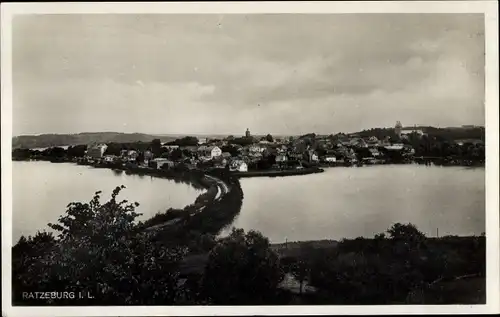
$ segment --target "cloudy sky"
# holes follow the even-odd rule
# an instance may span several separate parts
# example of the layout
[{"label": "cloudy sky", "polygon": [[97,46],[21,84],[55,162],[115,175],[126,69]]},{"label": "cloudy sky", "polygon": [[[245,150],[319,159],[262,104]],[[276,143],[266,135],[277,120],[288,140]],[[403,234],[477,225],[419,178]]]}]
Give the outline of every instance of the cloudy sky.
[{"label": "cloudy sky", "polygon": [[55,15],[15,17],[13,21],[13,134],[68,133],[107,131],[154,133],[213,134],[242,134],[247,127],[255,134],[286,134],[352,132],[367,128],[393,126],[398,119],[405,125],[424,124],[444,127],[466,124],[484,124],[484,21],[482,15],[458,14],[338,14],[306,15],[288,14],[270,15]]}]

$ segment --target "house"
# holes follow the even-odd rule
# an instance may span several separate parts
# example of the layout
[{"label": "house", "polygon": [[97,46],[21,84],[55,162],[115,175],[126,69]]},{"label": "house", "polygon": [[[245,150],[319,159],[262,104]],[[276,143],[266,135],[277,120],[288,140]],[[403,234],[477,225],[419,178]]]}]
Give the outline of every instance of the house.
[{"label": "house", "polygon": [[350,140],[350,144],[351,146],[362,147],[368,147],[368,145],[365,140],[364,140],[361,138],[355,138]]},{"label": "house", "polygon": [[304,157],[305,156],[301,153],[293,152],[289,152],[288,154],[288,158],[292,160],[299,160],[299,161],[303,159]]},{"label": "house", "polygon": [[252,152],[254,153],[249,153],[249,156],[253,159],[261,159],[263,158],[263,154],[258,152]]},{"label": "house", "polygon": [[379,144],[379,140],[378,138],[374,136],[371,136],[365,140],[366,143],[370,145],[375,145]]},{"label": "house", "polygon": [[197,150],[199,153],[202,153],[207,151],[208,147],[207,145],[202,145],[198,147]]},{"label": "house", "polygon": [[308,153],[309,157],[309,161],[312,162],[317,162],[319,161],[319,157],[318,157],[317,153],[316,153],[313,151],[309,151]]},{"label": "house", "polygon": [[212,146],[207,149],[207,150],[212,158],[217,157],[222,155],[222,150],[217,146]]},{"label": "house", "polygon": [[103,144],[98,144],[100,145],[95,145],[88,148],[87,153],[86,155],[92,158],[98,159],[103,157],[105,152],[107,148],[107,145]]},{"label": "house", "polygon": [[218,157],[222,155],[222,150],[217,146],[207,146],[203,145],[198,148],[199,157],[200,156],[212,159]]},{"label": "house", "polygon": [[328,163],[333,163],[337,162],[337,160],[336,156],[331,155],[327,155],[326,157],[325,155],[324,161]]},{"label": "house", "polygon": [[262,153],[266,148],[266,147],[258,145],[253,145],[248,148],[248,149],[250,153]]},{"label": "house", "polygon": [[281,153],[276,156],[276,163],[281,164],[286,163],[288,160],[288,156],[286,154],[282,153]]},{"label": "house", "polygon": [[415,134],[421,137],[422,136],[425,134],[423,130],[419,129],[411,128],[402,128],[399,133],[400,137],[405,136],[412,134]]},{"label": "house", "polygon": [[105,155],[104,157],[104,161],[107,163],[111,163],[115,162],[118,158],[117,156],[113,155]]},{"label": "house", "polygon": [[270,147],[266,149],[262,152],[262,154],[265,158],[266,157],[273,155],[275,156],[279,154],[279,153],[276,148]]},{"label": "house", "polygon": [[380,151],[379,153],[378,149],[374,148],[369,148],[369,150],[372,156],[375,157],[379,157],[380,155]]},{"label": "house", "polygon": [[248,164],[243,161],[239,160],[235,160],[231,162],[230,167],[230,171],[247,172],[248,170]]},{"label": "house", "polygon": [[484,145],[484,142],[482,140],[476,139],[461,139],[459,140],[455,140],[455,143],[460,146],[462,146],[467,143],[475,145]]},{"label": "house", "polygon": [[409,145],[403,145],[403,150],[402,148],[403,154],[403,155],[410,156],[415,154],[415,151],[413,147]]},{"label": "house", "polygon": [[145,151],[144,153],[144,157],[145,161],[149,161],[149,160],[153,159],[153,154],[152,152],[148,150],[149,151]]},{"label": "house", "polygon": [[174,166],[174,162],[169,160],[165,158],[156,158],[151,161],[154,167],[155,165],[157,169],[162,169],[163,167],[163,165],[168,165],[169,168],[171,168]]},{"label": "house", "polygon": [[133,150],[129,150],[127,154],[129,162],[130,161],[136,161],[136,160],[139,155],[137,151]]},{"label": "house", "polygon": [[289,148],[285,145],[282,145],[278,147],[277,150],[278,153],[285,153],[288,149]]},{"label": "house", "polygon": [[196,146],[184,146],[183,145],[182,150],[185,150],[191,153],[196,153],[198,151],[198,147]]},{"label": "house", "polygon": [[391,144],[393,145],[388,145],[384,147],[385,149],[390,150],[403,150],[404,146],[404,144]]}]

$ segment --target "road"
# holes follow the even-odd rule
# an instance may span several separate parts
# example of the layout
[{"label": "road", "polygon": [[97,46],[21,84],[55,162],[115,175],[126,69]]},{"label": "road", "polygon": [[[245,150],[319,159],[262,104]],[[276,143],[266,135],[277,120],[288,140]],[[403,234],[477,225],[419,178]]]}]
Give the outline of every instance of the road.
[{"label": "road", "polygon": [[[230,191],[229,187],[226,183],[219,179],[215,177],[207,175],[204,176],[216,182],[218,190],[218,192],[215,198],[216,201],[218,201],[226,194]],[[163,223],[159,224],[146,228],[146,230],[150,230],[164,228],[164,227],[172,225],[180,221],[180,218],[176,218]],[[204,206],[202,207],[195,212],[197,213],[202,211],[206,207]]]},{"label": "road", "polygon": [[205,175],[205,177],[212,180],[216,182],[218,187],[218,192],[216,196],[216,199],[219,200],[221,199],[223,195],[227,194],[230,190],[228,185],[221,180],[215,177],[207,175]]}]

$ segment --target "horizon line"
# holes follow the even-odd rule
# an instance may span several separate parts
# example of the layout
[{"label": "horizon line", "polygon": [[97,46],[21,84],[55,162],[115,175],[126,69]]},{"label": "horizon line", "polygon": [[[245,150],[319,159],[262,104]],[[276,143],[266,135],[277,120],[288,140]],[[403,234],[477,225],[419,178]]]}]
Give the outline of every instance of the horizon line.
[{"label": "horizon line", "polygon": [[[32,134],[26,134],[12,135],[12,138],[19,137],[35,136],[52,135],[69,135],[92,134],[102,134],[106,133],[127,134],[140,134],[154,136],[226,136],[234,136],[245,135],[245,133],[175,133],[158,133],[136,132],[105,131],[85,131],[81,132],[77,132],[71,133],[67,132],[60,133],[52,132]],[[374,127],[370,128],[365,128],[361,130],[353,132],[337,132],[321,133],[311,132],[294,134],[286,133],[274,133],[270,132],[264,133],[252,133],[252,135],[262,136],[266,136],[268,134],[279,136],[293,136],[309,134],[313,133],[317,135],[326,135],[342,133],[355,133],[363,131],[367,131],[371,129],[390,129],[395,127]],[[444,127],[429,125],[420,124],[418,125],[411,125],[403,126],[403,128],[425,127],[429,127],[441,129],[456,128],[472,127],[477,128],[483,128],[486,126],[482,125],[466,124],[458,126],[450,126]]]}]

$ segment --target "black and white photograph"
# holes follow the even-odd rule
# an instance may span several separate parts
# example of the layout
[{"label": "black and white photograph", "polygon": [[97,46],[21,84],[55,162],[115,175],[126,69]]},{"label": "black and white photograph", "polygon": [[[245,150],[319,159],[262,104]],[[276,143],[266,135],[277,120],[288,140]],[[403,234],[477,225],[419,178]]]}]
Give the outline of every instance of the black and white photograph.
[{"label": "black and white photograph", "polygon": [[5,316],[103,316],[122,306],[119,315],[149,315],[148,306],[170,314],[186,315],[192,307],[197,314],[246,314],[254,312],[291,314],[313,312],[350,314],[348,307],[364,313],[395,312],[447,312],[499,312],[498,105],[498,5],[495,1],[381,2],[362,3],[231,3],[81,4],[2,4],[2,292]]}]

